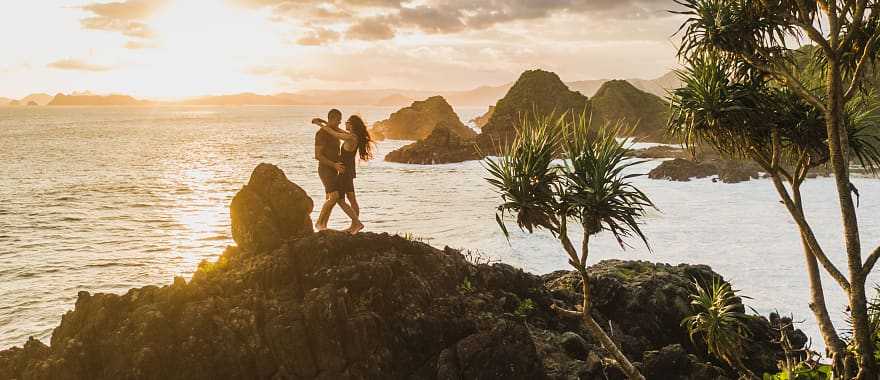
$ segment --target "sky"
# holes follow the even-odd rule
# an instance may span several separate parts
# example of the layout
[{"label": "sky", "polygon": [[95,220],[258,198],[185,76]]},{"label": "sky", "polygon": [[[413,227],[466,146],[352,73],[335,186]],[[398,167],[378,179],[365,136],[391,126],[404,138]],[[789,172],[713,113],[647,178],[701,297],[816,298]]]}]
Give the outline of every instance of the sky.
[{"label": "sky", "polygon": [[554,71],[567,81],[609,78],[657,78],[676,66],[674,36],[682,18],[666,11],[677,6],[672,0],[331,0],[140,0],[96,1],[40,0],[22,2],[0,1],[0,87],[0,96],[18,99],[30,93],[89,91],[96,93],[123,93],[150,99],[175,99],[200,95],[248,92],[267,94],[312,89],[376,89],[465,90],[484,85],[498,85],[511,82],[524,70],[538,68]]}]

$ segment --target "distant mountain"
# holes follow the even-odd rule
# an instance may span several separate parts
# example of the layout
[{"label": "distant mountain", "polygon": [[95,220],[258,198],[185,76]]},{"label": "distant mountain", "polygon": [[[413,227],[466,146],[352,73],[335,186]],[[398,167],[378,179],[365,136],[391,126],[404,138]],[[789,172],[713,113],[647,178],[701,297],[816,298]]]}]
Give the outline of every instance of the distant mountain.
[{"label": "distant mountain", "polygon": [[35,93],[27,96],[19,100],[21,103],[26,104],[32,101],[36,103],[41,106],[47,105],[53,100],[53,96],[43,93]]},{"label": "distant mountain", "polygon": [[603,84],[591,99],[592,104],[593,116],[603,120],[613,121],[622,120],[635,125],[634,135],[653,141],[662,141],[664,136],[669,107],[668,103],[656,95],[640,90],[628,81],[620,80],[611,80]]},{"label": "distant mountain", "polygon": [[374,104],[377,106],[386,106],[401,107],[412,103],[413,99],[410,98],[401,94],[394,94],[387,96],[380,99]]},{"label": "distant mountain", "polygon": [[228,106],[255,105],[299,105],[303,104],[296,95],[290,94],[266,95],[260,95],[252,93],[241,93],[237,94],[210,96],[207,96],[189,99],[179,102],[179,104],[190,105],[205,105]]},{"label": "distant mountain", "polygon": [[50,106],[138,106],[155,104],[151,101],[139,100],[127,95],[108,95],[104,96],[98,95],[66,95],[58,93],[48,104]]},{"label": "distant mountain", "polygon": [[[648,80],[635,78],[625,80],[640,90],[653,94],[661,98],[665,99],[667,95],[667,91],[680,87],[681,83],[674,71],[671,71],[658,78]],[[597,80],[585,80],[565,83],[573,90],[578,91],[587,96],[594,96],[602,85],[611,80],[609,79],[601,79]]]}]

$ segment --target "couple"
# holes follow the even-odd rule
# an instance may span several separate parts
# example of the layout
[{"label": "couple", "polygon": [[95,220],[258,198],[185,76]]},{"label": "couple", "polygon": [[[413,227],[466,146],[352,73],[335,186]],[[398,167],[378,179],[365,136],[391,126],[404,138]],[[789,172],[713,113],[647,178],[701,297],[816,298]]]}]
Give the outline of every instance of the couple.
[{"label": "couple", "polygon": [[366,161],[372,159],[372,140],[362,119],[358,116],[351,116],[345,124],[346,130],[339,129],[343,114],[337,109],[331,109],[326,120],[318,118],[313,119],[312,123],[320,127],[315,136],[315,157],[318,162],[318,173],[325,189],[326,199],[315,225],[316,230],[320,231],[326,229],[332,209],[337,203],[351,219],[351,225],[345,231],[354,235],[365,227],[359,219],[360,210],[356,197],[353,181],[356,176],[356,154],[361,160]]}]

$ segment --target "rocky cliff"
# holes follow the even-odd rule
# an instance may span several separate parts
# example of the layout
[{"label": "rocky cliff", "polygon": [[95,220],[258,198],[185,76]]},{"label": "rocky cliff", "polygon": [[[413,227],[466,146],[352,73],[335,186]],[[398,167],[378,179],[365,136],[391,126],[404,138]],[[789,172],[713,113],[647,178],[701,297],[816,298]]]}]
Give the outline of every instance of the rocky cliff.
[{"label": "rocky cliff", "polygon": [[[553,303],[572,309],[581,299],[578,275],[564,270],[538,277],[504,264],[468,261],[460,250],[437,249],[420,242],[386,234],[362,233],[355,236],[331,231],[312,233],[306,225],[313,201],[274,166],[262,164],[232,203],[232,220],[237,246],[230,247],[213,263],[203,262],[190,281],[178,277],[169,286],[146,286],[121,295],[79,293],[74,309],[65,314],[47,346],[37,340],[0,352],[0,379],[593,379],[619,379],[623,377],[605,350],[574,320],[562,319],[549,309]],[[649,379],[732,379],[730,370],[704,354],[706,350],[693,346],[680,322],[689,312],[690,279],[706,281],[720,276],[705,266],[603,261],[590,268],[594,315]],[[750,337],[745,364],[758,373],[775,370],[780,354],[771,323],[763,317],[749,318]],[[807,339],[797,330],[790,335],[798,348]]]},{"label": "rocky cliff", "polygon": [[405,107],[394,113],[387,119],[376,123],[371,132],[379,139],[418,140],[428,137],[438,123],[443,123],[454,133],[464,138],[472,138],[476,136],[475,132],[463,124],[451,106],[440,96],[434,96],[425,100],[413,102],[409,107]]}]

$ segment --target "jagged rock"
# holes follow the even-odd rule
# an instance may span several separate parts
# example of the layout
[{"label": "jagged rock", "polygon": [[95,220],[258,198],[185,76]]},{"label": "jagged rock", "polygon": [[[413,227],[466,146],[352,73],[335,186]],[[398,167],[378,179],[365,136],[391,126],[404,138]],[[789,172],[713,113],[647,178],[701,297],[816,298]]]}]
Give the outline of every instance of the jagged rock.
[{"label": "jagged rock", "polygon": [[248,183],[234,196],[230,206],[231,225],[233,238],[242,249],[254,251],[269,251],[281,245],[284,240],[304,235],[313,231],[310,214],[313,209],[313,201],[302,188],[288,180],[285,174],[276,166],[263,163],[255,168]]},{"label": "jagged rock", "polygon": [[402,109],[394,113],[386,120],[377,122],[372,129],[372,133],[379,139],[417,140],[426,138],[430,135],[436,125],[441,124],[445,125],[454,133],[464,138],[474,138],[477,134],[461,122],[451,106],[440,96],[434,96],[422,101],[413,102],[411,106]]},{"label": "jagged rock", "polygon": [[413,164],[436,164],[461,162],[471,160],[478,160],[483,157],[479,152],[474,139],[464,139],[454,133],[445,123],[441,122],[434,129],[430,136],[417,142],[407,145],[389,153],[385,156],[385,161]]},{"label": "jagged rock", "polygon": [[[215,263],[203,262],[189,282],[177,277],[171,285],[135,288],[122,295],[79,293],[74,309],[66,313],[52,335],[50,347],[32,339],[23,347],[0,351],[0,379],[120,379],[141,378],[186,379],[246,378],[267,379],[310,378],[323,379],[402,378],[427,379],[623,379],[610,354],[594,341],[578,320],[562,319],[550,309],[555,304],[571,309],[581,302],[579,275],[563,270],[539,277],[504,264],[470,264],[458,250],[440,249],[395,235],[367,233],[352,235],[334,231],[307,234],[304,226],[300,237],[284,240],[272,250],[259,250],[266,243],[249,239],[248,247],[229,247]],[[645,373],[662,373],[662,378],[715,379],[736,377],[692,344],[680,322],[687,313],[691,278],[706,281],[721,277],[708,267],[608,260],[589,267],[595,319],[609,330],[622,349]],[[274,166],[261,163],[240,195],[259,197],[232,214],[237,223],[259,222],[246,228],[278,228],[276,211],[289,210],[290,222],[304,222],[302,210],[311,208],[311,201]],[[782,350],[773,340],[774,330],[765,318],[754,316],[748,322],[752,336],[746,348],[746,365],[756,373],[773,372]],[[264,209],[254,218],[240,217],[254,205]]]},{"label": "jagged rock", "polygon": [[622,121],[633,127],[632,135],[646,141],[662,142],[666,140],[665,134],[669,108],[668,103],[658,96],[640,90],[625,80],[610,80],[602,85],[591,99],[594,116],[606,121]]}]

